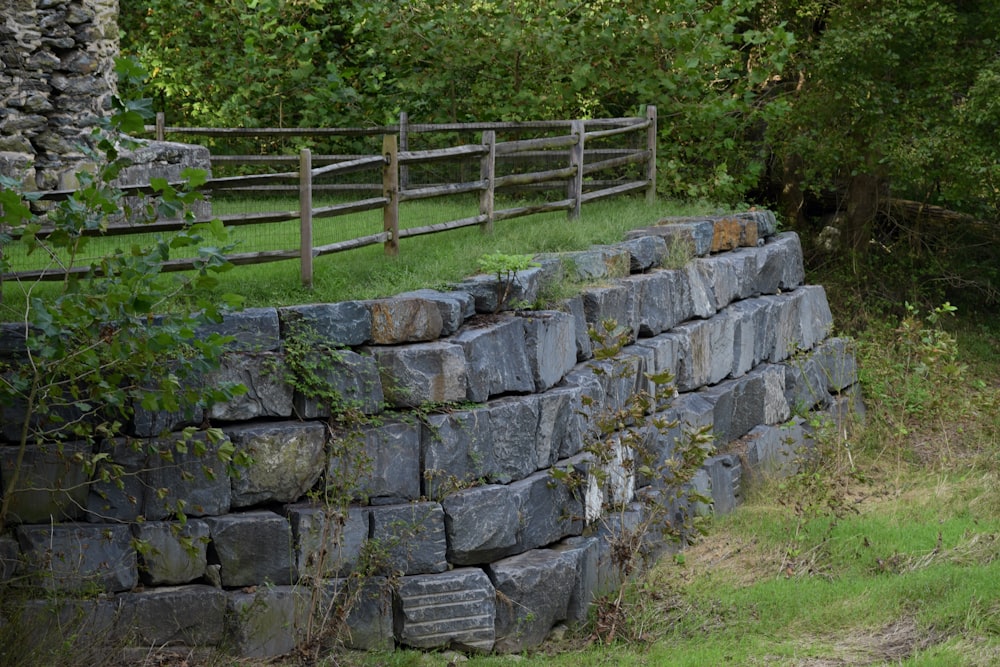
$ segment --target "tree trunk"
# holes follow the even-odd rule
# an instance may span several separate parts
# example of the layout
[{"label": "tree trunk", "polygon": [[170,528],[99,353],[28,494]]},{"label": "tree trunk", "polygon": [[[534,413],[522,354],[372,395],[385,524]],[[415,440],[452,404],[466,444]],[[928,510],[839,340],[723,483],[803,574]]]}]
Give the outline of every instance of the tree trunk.
[{"label": "tree trunk", "polygon": [[882,202],[883,179],[875,173],[863,173],[852,176],[849,181],[845,198],[845,227],[842,231],[842,238],[846,250],[862,255],[866,255],[873,236],[873,224]]}]

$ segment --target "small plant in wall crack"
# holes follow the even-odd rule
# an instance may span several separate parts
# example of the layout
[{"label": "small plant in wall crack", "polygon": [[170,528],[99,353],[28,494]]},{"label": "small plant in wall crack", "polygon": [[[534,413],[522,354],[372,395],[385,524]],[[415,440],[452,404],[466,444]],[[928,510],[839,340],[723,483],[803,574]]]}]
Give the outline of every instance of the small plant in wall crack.
[{"label": "small plant in wall crack", "polygon": [[508,305],[519,273],[535,267],[539,266],[533,259],[531,255],[513,255],[496,252],[482,256],[478,259],[480,268],[483,272],[496,276],[497,282],[497,292],[494,313],[498,313],[504,306]]}]

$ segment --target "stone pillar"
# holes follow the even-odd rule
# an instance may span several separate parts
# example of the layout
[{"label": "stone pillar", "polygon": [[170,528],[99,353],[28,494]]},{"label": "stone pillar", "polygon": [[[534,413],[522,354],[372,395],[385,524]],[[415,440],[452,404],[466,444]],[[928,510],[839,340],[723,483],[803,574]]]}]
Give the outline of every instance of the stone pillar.
[{"label": "stone pillar", "polygon": [[0,0],[0,114],[0,173],[25,180],[29,189],[52,190],[76,186],[75,172],[87,161],[82,148],[101,119],[109,115],[116,86],[114,59],[119,50],[117,20],[118,0]]}]

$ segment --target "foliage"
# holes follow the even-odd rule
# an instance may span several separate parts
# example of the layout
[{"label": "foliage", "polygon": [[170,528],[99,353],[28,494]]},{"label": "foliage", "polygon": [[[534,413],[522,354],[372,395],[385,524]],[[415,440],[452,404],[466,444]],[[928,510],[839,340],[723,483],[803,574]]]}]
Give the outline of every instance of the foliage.
[{"label": "foliage", "polygon": [[[136,56],[153,73],[146,89],[173,123],[219,126],[345,126],[392,123],[405,110],[415,122],[502,121],[636,115],[644,104],[658,104],[661,119],[660,190],[671,196],[739,199],[763,172],[763,157],[748,135],[769,111],[758,99],[767,81],[780,70],[794,41],[780,23],[758,28],[748,18],[758,0],[623,2],[580,3],[563,0],[544,2],[368,2],[336,3],[331,0],[230,0],[220,3],[150,1],[122,4],[123,52]],[[490,43],[490,49],[469,48],[478,43]]]},{"label": "foliage", "polygon": [[797,176],[802,186],[816,191],[843,190],[858,176],[873,175],[883,187],[881,207],[887,194],[967,212],[989,220],[997,217],[1000,191],[997,187],[997,87],[991,84],[1000,66],[995,43],[1000,21],[1000,8],[994,3],[908,0],[886,3],[784,0],[762,3],[765,20],[783,20],[798,37],[798,49],[783,80],[775,88],[775,104],[787,105],[788,114],[776,116],[768,129],[769,142],[781,161],[796,155],[804,158]]},{"label": "foliage", "polygon": [[[193,221],[189,206],[199,195],[157,179],[152,183],[157,194],[141,206],[128,204],[114,181],[128,162],[118,154],[125,141],[118,132],[133,125],[143,105],[118,103],[112,121],[95,137],[94,172],[79,172],[80,188],[70,197],[49,206],[44,216],[35,212],[37,195],[20,192],[18,184],[5,180],[0,185],[2,244],[19,244],[48,260],[47,268],[67,271],[55,294],[43,299],[33,295],[37,282],[22,282],[24,311],[13,313],[4,307],[4,320],[13,317],[25,349],[0,362],[0,404],[16,429],[17,462],[5,484],[0,516],[0,532],[7,521],[27,448],[36,446],[61,454],[66,441],[86,442],[86,449],[65,450],[71,464],[82,468],[86,476],[98,473],[121,485],[122,469],[101,452],[96,443],[127,434],[137,413],[189,413],[212,402],[229,399],[244,388],[225,384],[209,388],[194,379],[217,366],[227,339],[220,335],[198,333],[198,325],[218,323],[228,302],[206,298],[206,291],[216,285],[216,275],[230,267],[224,258],[225,245],[209,245],[209,240],[224,240],[221,224],[191,225],[174,235],[158,237],[150,244],[117,249],[88,265],[80,266],[78,259],[93,234],[102,232],[115,217],[125,215],[137,223],[155,219],[158,212],[180,213]],[[176,249],[198,247],[197,270],[185,275],[165,275],[161,266]],[[168,459],[189,446],[196,452],[205,444],[188,432],[167,449],[151,445],[151,453]],[[230,445],[217,449],[223,464],[233,464],[235,453]],[[170,309],[179,299],[197,309],[193,315]],[[221,441],[221,432],[211,428],[205,433],[211,441]],[[194,183],[205,175],[191,171],[184,175]]]}]

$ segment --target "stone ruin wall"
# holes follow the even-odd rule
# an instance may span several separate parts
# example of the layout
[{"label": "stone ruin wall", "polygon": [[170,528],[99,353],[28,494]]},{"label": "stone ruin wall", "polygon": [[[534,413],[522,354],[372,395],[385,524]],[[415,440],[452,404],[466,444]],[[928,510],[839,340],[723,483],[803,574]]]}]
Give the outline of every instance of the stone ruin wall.
[{"label": "stone ruin wall", "polygon": [[88,143],[91,132],[102,118],[110,115],[112,97],[116,90],[114,59],[119,51],[117,19],[118,0],[0,0],[0,174],[24,180],[28,190],[71,189],[76,186],[75,172],[87,161],[80,147]]},{"label": "stone ruin wall", "polygon": [[[119,53],[118,24],[119,0],[0,0],[0,174],[20,181],[27,192],[72,189],[78,186],[76,172],[92,168],[92,161],[82,148],[91,144],[92,131],[111,114],[117,83],[114,62]],[[209,149],[175,142],[142,141],[136,150],[121,149],[121,154],[132,162],[114,182],[119,185],[145,184],[154,176],[177,182],[184,168],[193,167],[211,172]],[[199,216],[208,217],[212,211],[208,202],[199,202],[194,209]]]},{"label": "stone ruin wall", "polygon": [[[580,416],[586,395],[608,409],[623,404],[644,372],[672,371],[680,393],[663,414],[690,428],[710,426],[719,450],[696,475],[693,487],[712,498],[715,512],[729,512],[739,503],[746,480],[770,468],[782,470],[816,437],[804,413],[828,415],[841,433],[861,406],[854,355],[847,340],[829,337],[833,324],[823,287],[804,285],[801,248],[795,233],[776,233],[772,214],[754,212],[725,218],[682,221],[641,230],[621,244],[541,259],[541,266],[521,273],[513,299],[533,302],[546,282],[563,276],[584,281],[581,293],[553,309],[481,317],[496,306],[496,279],[481,275],[444,292],[428,290],[371,301],[253,309],[229,317],[217,330],[237,336],[220,372],[205,381],[236,380],[248,386],[248,394],[184,421],[178,415],[141,413],[131,425],[131,438],[145,438],[208,419],[255,462],[237,476],[205,476],[199,459],[180,457],[172,467],[111,441],[102,446],[130,472],[124,490],[88,479],[51,452],[31,447],[25,462],[26,483],[66,492],[18,491],[12,511],[22,522],[0,540],[0,579],[23,579],[49,590],[54,599],[31,601],[0,623],[18,623],[41,646],[74,620],[83,642],[122,642],[144,656],[150,647],[209,647],[245,656],[270,656],[292,651],[306,625],[311,591],[331,601],[350,587],[366,544],[382,545],[385,558],[359,591],[347,620],[349,646],[369,649],[414,648],[517,652],[541,643],[555,624],[584,620],[590,600],[620,584],[611,556],[609,525],[598,517],[604,499],[617,498],[626,508],[608,520],[630,526],[644,520],[643,496],[672,495],[653,480],[612,470],[605,488],[588,472],[595,463],[580,451],[592,425]],[[324,411],[285,382],[282,370],[289,322],[308,321],[324,341],[346,347],[326,362],[331,384],[378,421],[352,435],[373,466],[356,493],[369,501],[352,505],[335,537],[324,532],[327,511],[308,494],[342,473]],[[616,379],[594,355],[586,330],[611,317],[638,334],[619,362],[639,375]],[[0,485],[13,466],[18,415],[7,410],[0,439]],[[589,479],[586,494],[552,482],[551,467],[577,469]],[[682,269],[660,269],[670,246],[690,246],[696,257]],[[417,417],[410,410],[425,401],[459,402],[451,411]],[[0,355],[18,355],[17,327],[0,328]],[[658,454],[669,458],[679,430],[655,437]],[[170,509],[178,499],[186,503],[187,522],[179,522]],[[178,537],[192,538],[195,549],[185,549]],[[137,553],[133,537],[151,547]]]}]

